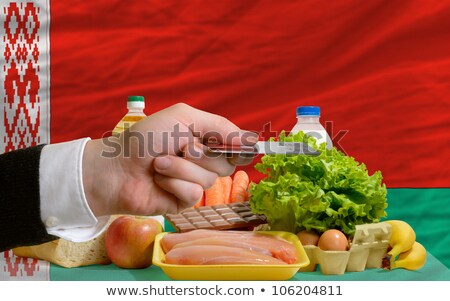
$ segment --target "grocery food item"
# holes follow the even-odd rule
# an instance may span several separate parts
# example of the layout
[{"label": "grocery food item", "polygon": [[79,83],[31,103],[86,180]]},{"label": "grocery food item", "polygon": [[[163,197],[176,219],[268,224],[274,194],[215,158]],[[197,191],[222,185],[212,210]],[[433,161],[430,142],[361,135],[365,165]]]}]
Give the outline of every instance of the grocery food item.
[{"label": "grocery food item", "polygon": [[232,189],[233,179],[232,180],[231,176],[226,176],[224,177],[219,177],[220,181],[221,181],[224,198],[224,202],[225,204],[230,203],[231,193]]},{"label": "grocery food item", "polygon": [[385,222],[392,226],[392,236],[389,243],[391,248],[383,258],[382,267],[385,269],[389,270],[397,268],[404,268],[410,270],[416,270],[421,268],[425,264],[427,255],[426,250],[423,245],[416,241],[416,235],[414,230],[407,222],[399,220],[389,220]]},{"label": "grocery food item", "polygon": [[215,229],[217,230],[249,228],[258,226],[267,222],[265,217],[252,212],[248,202],[241,203],[220,204],[213,206],[204,206],[196,208],[188,208],[177,214],[166,214],[165,217],[168,222],[174,227],[177,232],[185,232],[197,229]]},{"label": "grocery food item", "polygon": [[152,258],[155,236],[162,232],[162,226],[155,218],[131,216],[124,215],[119,217],[113,221],[106,231],[105,238],[105,245],[108,256],[115,265],[122,268],[135,269],[142,269],[150,266],[152,262]]},{"label": "grocery food item", "polygon": [[[248,175],[245,171],[239,170],[241,171],[237,171],[233,177],[230,176],[220,177],[217,178],[213,186],[208,189],[204,191],[205,198],[204,203],[205,206],[212,206],[220,204],[227,204],[231,202],[245,202],[248,198],[248,191],[249,179]],[[196,205],[195,208],[200,207]]]},{"label": "grocery food item", "polygon": [[[244,241],[233,241],[223,237],[216,237],[212,236],[214,237],[200,238],[193,240],[184,241],[176,244],[170,250],[194,245],[197,246],[206,245],[204,246],[212,245],[217,246],[236,247],[248,250],[257,252],[265,255],[272,256],[272,254],[267,248],[251,244],[250,242]],[[199,231],[198,229],[193,231]]]},{"label": "grocery food item", "polygon": [[143,111],[145,107],[145,100],[143,96],[129,96],[127,100],[127,107],[128,111],[126,115],[120,120],[112,131],[112,135],[117,136],[126,129],[130,127],[135,123],[146,117]]},{"label": "grocery food item", "polygon": [[330,149],[332,148],[332,141],[325,129],[320,122],[320,107],[314,106],[299,106],[296,110],[297,122],[290,132],[290,135],[294,135],[300,131],[302,131],[309,136],[315,138],[318,145],[322,143],[326,143],[327,148]]},{"label": "grocery food item", "polygon": [[285,262],[274,257],[250,250],[234,247],[210,245],[195,245],[178,248],[175,248],[166,253],[165,262],[168,264],[195,265],[206,265],[229,264],[252,264],[275,265],[285,265]]},{"label": "grocery food item", "polygon": [[[97,237],[91,240],[84,242],[73,242],[63,239],[54,240],[40,245],[14,248],[13,253],[17,256],[34,258],[48,261],[63,267],[70,268],[99,264],[110,264],[111,262],[107,255],[104,241],[105,231]],[[110,222],[116,217],[112,217],[109,222]]]},{"label": "grocery food item", "polygon": [[352,272],[356,272],[363,271],[367,268],[378,268],[382,267],[382,258],[386,253],[388,248],[391,235],[391,225],[385,222],[368,224],[356,225],[356,229],[349,246],[348,250],[342,251],[323,250],[317,246],[311,245],[304,246],[305,251],[310,261],[310,264],[300,269],[301,272],[307,272],[316,271],[317,267],[320,266],[320,273],[327,275],[339,275],[343,274],[347,271]]},{"label": "grocery food item", "polygon": [[195,230],[187,233],[172,233],[165,236],[161,241],[161,245],[166,253],[176,248],[181,248],[189,246],[213,246],[233,247],[258,253],[267,255],[282,260],[287,263],[294,263],[297,259],[295,247],[286,240],[272,236],[250,231],[228,231],[206,230]]},{"label": "grocery food item", "polygon": [[298,237],[303,246],[309,245],[313,245],[314,246],[318,244],[319,239],[319,235],[316,231],[310,230],[311,231],[303,230],[298,233],[297,234]]},{"label": "grocery food item", "polygon": [[389,220],[385,222],[390,224],[392,228],[392,235],[389,243],[392,249],[386,254],[385,261],[389,261],[389,265],[393,265],[394,260],[396,259],[399,254],[407,251],[411,249],[416,239],[416,235],[414,230],[409,224],[404,221],[398,220]]},{"label": "grocery food item", "polygon": [[318,147],[314,139],[301,132],[287,137],[283,131],[277,139],[281,142],[304,142],[320,151],[320,156],[304,156],[266,155],[261,158],[261,163],[256,164],[256,169],[267,176],[258,183],[250,184],[250,204],[253,212],[266,216],[270,229],[297,233],[302,230],[309,230],[313,229],[321,233],[329,229],[338,229],[348,235],[354,235],[356,225],[376,223],[386,215],[385,209],[387,205],[386,198],[387,193],[386,186],[382,182],[381,172],[377,171],[373,175],[369,175],[365,165],[358,162],[352,157],[346,155],[335,148],[327,149],[324,143]]},{"label": "grocery food item", "polygon": [[103,236],[101,236],[89,241],[76,243],[61,239],[60,239],[39,245],[24,247],[20,247],[13,249],[14,255],[24,257],[34,258],[48,261],[63,267],[70,268],[99,264],[110,264],[111,262],[107,255],[103,241]]},{"label": "grocery food item", "polygon": [[168,264],[166,261],[166,255],[162,248],[161,243],[162,238],[170,233],[165,232],[157,235],[155,242],[155,247],[153,255],[153,264],[161,268],[164,273],[170,278],[176,280],[204,280],[211,281],[215,280],[219,281],[228,280],[234,281],[247,280],[287,280],[291,278],[298,272],[299,268],[303,267],[309,264],[309,260],[297,236],[291,233],[279,231],[260,231],[261,234],[270,235],[283,239],[291,243],[294,247],[296,251],[297,261],[292,264],[247,264],[243,263],[231,264],[226,263],[222,264],[195,265],[181,264]]},{"label": "grocery food item", "polygon": [[230,201],[233,202],[243,202],[247,200],[248,198],[248,190],[249,182],[250,182],[248,174],[244,171],[243,170],[239,170],[234,174]]},{"label": "grocery food item", "polygon": [[[167,253],[169,251],[175,246],[179,244],[198,239],[209,238],[223,237],[226,235],[225,232],[213,231],[212,232],[207,230],[199,229],[201,230],[195,230],[183,233],[168,233],[162,238],[160,243],[162,247],[163,251]],[[241,235],[245,235],[247,233],[243,231]]]},{"label": "grocery food item", "polygon": [[218,177],[213,185],[213,186],[208,189],[205,190],[205,206],[212,206],[220,204],[225,204],[226,202],[226,198],[224,193],[223,184],[220,178],[221,177]]},{"label": "grocery food item", "polygon": [[405,252],[401,253],[395,261],[390,265],[390,269],[402,268],[410,270],[417,270],[423,267],[426,261],[427,253],[426,255],[426,250],[423,245],[416,241],[413,245],[412,248]]},{"label": "grocery food item", "polygon": [[323,250],[327,251],[346,251],[348,248],[348,240],[346,236],[341,231],[334,229],[330,229],[321,234],[318,243],[318,247]]}]

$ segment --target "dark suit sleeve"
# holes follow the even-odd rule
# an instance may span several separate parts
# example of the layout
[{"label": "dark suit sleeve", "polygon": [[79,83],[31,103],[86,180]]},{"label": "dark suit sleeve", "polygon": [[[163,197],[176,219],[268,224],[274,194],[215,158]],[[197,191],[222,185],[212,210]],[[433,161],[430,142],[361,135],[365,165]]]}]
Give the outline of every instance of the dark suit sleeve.
[{"label": "dark suit sleeve", "polygon": [[37,245],[57,238],[48,234],[40,216],[39,168],[39,164],[41,151],[44,145],[37,146],[10,152],[0,155],[0,251],[7,250],[18,246]]}]

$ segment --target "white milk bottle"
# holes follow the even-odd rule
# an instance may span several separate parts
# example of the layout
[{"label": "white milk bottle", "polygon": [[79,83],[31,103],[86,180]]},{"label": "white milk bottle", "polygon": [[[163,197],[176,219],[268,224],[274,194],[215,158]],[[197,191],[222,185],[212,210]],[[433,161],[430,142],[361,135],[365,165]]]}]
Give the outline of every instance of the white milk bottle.
[{"label": "white milk bottle", "polygon": [[314,106],[300,106],[296,108],[297,122],[289,134],[294,134],[301,131],[310,136],[315,138],[318,144],[319,145],[325,141],[329,150],[333,147],[331,139],[325,129],[320,122],[320,107]]}]

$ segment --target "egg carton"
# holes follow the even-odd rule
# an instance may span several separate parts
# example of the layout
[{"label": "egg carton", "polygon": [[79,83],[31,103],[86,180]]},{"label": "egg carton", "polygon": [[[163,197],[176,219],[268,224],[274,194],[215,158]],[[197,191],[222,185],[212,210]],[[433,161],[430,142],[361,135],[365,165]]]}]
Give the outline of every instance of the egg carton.
[{"label": "egg carton", "polygon": [[363,271],[367,268],[380,268],[383,257],[387,251],[392,232],[391,226],[388,223],[382,222],[380,223],[357,225],[356,230],[348,251],[325,251],[316,246],[303,246],[310,261],[309,265],[300,269],[299,272],[308,272],[315,271],[319,264],[321,273],[327,275],[340,275],[346,272],[358,272]]}]

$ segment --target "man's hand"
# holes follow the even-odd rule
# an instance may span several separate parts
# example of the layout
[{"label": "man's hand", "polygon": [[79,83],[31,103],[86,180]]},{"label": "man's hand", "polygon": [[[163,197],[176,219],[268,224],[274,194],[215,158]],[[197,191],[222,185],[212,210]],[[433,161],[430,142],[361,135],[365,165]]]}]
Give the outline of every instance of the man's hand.
[{"label": "man's hand", "polygon": [[218,176],[225,176],[233,173],[236,165],[251,163],[253,158],[235,156],[227,159],[225,155],[210,154],[203,143],[207,141],[217,141],[224,144],[253,145],[259,137],[256,133],[241,130],[235,125],[223,117],[201,111],[184,104],[177,104],[143,119],[119,136],[90,141],[86,146],[83,158],[83,177],[85,193],[91,209],[96,216],[124,213],[140,215],[155,215],[178,212],[194,205],[200,198],[204,189],[211,187]]}]

